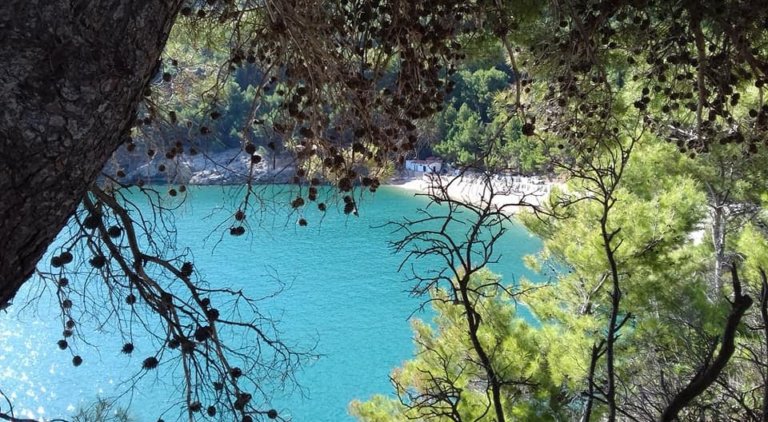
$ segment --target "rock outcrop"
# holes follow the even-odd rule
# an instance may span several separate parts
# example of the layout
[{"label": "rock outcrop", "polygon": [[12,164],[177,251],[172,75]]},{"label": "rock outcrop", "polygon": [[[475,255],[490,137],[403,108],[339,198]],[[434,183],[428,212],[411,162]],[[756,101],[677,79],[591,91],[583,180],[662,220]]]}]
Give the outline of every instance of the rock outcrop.
[{"label": "rock outcrop", "polygon": [[123,154],[108,164],[105,170],[105,174],[115,174],[119,168],[126,174],[120,180],[125,183],[136,183],[140,181],[153,184],[222,185],[242,184],[250,180],[261,183],[287,183],[293,173],[289,161],[284,159],[264,160],[251,166],[251,156],[240,149],[232,149],[210,154],[199,153],[194,155],[186,154],[179,155],[172,159],[156,156],[148,159],[146,154]]}]

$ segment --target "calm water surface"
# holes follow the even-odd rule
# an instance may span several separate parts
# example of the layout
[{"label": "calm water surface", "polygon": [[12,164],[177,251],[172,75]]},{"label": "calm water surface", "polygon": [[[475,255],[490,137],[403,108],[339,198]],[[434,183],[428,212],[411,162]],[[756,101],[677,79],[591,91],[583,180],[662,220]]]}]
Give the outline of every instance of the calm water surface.
[{"label": "calm water surface", "polygon": [[[211,230],[226,217],[221,204],[233,204],[233,188],[193,188],[176,221],[179,245],[189,245],[197,267],[212,285],[225,285],[255,291],[276,288],[275,277],[288,284],[287,291],[261,305],[265,312],[280,318],[280,328],[288,339],[309,346],[317,342],[317,352],[323,356],[297,375],[304,392],[285,392],[272,405],[295,422],[332,422],[353,420],[347,413],[347,404],[354,399],[366,399],[377,393],[391,393],[387,374],[413,354],[408,318],[421,302],[408,296],[405,275],[396,273],[402,256],[393,256],[386,242],[398,238],[390,229],[374,227],[414,214],[426,202],[410,193],[386,187],[362,203],[359,217],[348,217],[332,207],[319,225],[319,214],[309,214],[310,227],[297,227],[296,216],[283,211],[265,212],[246,237],[234,238]],[[36,306],[22,309],[16,305],[0,315],[0,389],[13,400],[17,415],[49,418],[70,416],[78,407],[125,390],[124,380],[140,372],[141,361],[153,351],[137,349],[130,357],[120,353],[122,341],[113,326],[88,331],[86,339],[93,345],[77,344],[77,352],[85,359],[82,367],[71,366],[71,352],[58,350],[56,343],[61,337],[62,320],[51,292],[43,292]],[[121,401],[138,421],[156,421],[159,410],[176,398],[174,388],[160,375],[149,373],[139,381],[141,388]],[[502,261],[491,268],[506,278],[536,277],[523,268],[521,257],[538,251],[542,243],[515,225],[501,241]],[[19,297],[39,293],[34,280],[26,284]],[[0,403],[0,409],[6,410],[6,403]]]}]

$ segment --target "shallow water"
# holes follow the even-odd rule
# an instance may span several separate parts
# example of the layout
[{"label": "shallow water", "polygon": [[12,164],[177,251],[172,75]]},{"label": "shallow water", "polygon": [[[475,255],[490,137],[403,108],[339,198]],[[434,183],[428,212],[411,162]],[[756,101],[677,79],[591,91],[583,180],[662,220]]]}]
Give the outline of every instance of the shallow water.
[{"label": "shallow water", "polygon": [[[376,228],[387,222],[413,215],[426,202],[411,193],[386,187],[362,203],[359,217],[349,217],[332,207],[320,224],[318,213],[308,214],[309,227],[297,227],[296,216],[283,211],[265,212],[245,237],[220,236],[225,228],[211,232],[228,214],[215,211],[223,204],[232,203],[236,188],[193,187],[177,218],[178,244],[189,246],[198,268],[212,285],[219,283],[247,289],[275,288],[274,277],[288,284],[288,290],[262,304],[266,312],[280,317],[280,328],[287,338],[307,346],[315,344],[322,357],[297,375],[305,395],[295,391],[278,396],[271,405],[296,421],[332,422],[350,420],[346,408],[351,399],[365,399],[376,393],[391,393],[387,374],[413,354],[408,318],[422,301],[408,296],[405,275],[396,272],[402,257],[391,254],[387,242],[398,238],[389,228]],[[88,331],[86,339],[95,346],[77,344],[77,352],[85,358],[82,367],[72,367],[70,351],[59,351],[55,342],[61,338],[61,318],[52,294],[46,290],[33,307],[23,309],[17,304],[0,316],[0,389],[12,399],[17,416],[54,418],[69,416],[79,407],[124,390],[121,382],[138,373],[146,351],[139,346],[132,356],[120,354],[121,339],[115,337],[115,327],[103,327],[101,332]],[[174,390],[159,375],[149,374],[141,379],[141,388],[121,400],[137,421],[157,420],[158,410],[178,399]],[[513,225],[497,247],[503,258],[490,268],[506,278],[536,277],[524,269],[521,258],[540,249],[542,243],[518,226]],[[35,279],[27,283],[19,297],[38,292]]]}]

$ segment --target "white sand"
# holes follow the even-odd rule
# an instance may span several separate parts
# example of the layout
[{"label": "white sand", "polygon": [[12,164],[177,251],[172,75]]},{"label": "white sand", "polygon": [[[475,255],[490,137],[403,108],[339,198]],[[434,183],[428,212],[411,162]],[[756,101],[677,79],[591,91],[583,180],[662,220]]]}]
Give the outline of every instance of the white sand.
[{"label": "white sand", "polygon": [[510,177],[493,176],[489,182],[483,175],[441,176],[438,180],[437,176],[417,174],[411,177],[403,178],[397,183],[387,185],[397,188],[427,195],[430,191],[436,192],[441,196],[440,190],[444,189],[448,198],[478,204],[485,202],[492,198],[491,204],[507,213],[511,214],[523,209],[530,209],[543,203],[549,195],[552,187],[557,183],[538,177],[524,177],[520,176]]}]

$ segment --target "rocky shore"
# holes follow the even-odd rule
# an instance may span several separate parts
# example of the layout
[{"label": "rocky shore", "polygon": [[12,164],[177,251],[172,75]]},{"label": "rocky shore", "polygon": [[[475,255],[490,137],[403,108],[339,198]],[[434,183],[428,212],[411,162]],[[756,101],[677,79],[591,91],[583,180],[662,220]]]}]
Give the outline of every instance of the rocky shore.
[{"label": "rocky shore", "polygon": [[146,154],[123,154],[108,164],[105,174],[116,174],[119,169],[125,174],[120,180],[126,183],[136,183],[140,181],[147,183],[165,183],[195,185],[229,185],[242,184],[249,180],[261,183],[288,183],[294,172],[289,159],[265,159],[257,164],[251,165],[251,156],[240,149],[232,149],[214,153],[181,154],[171,159],[159,156],[148,158]]}]

